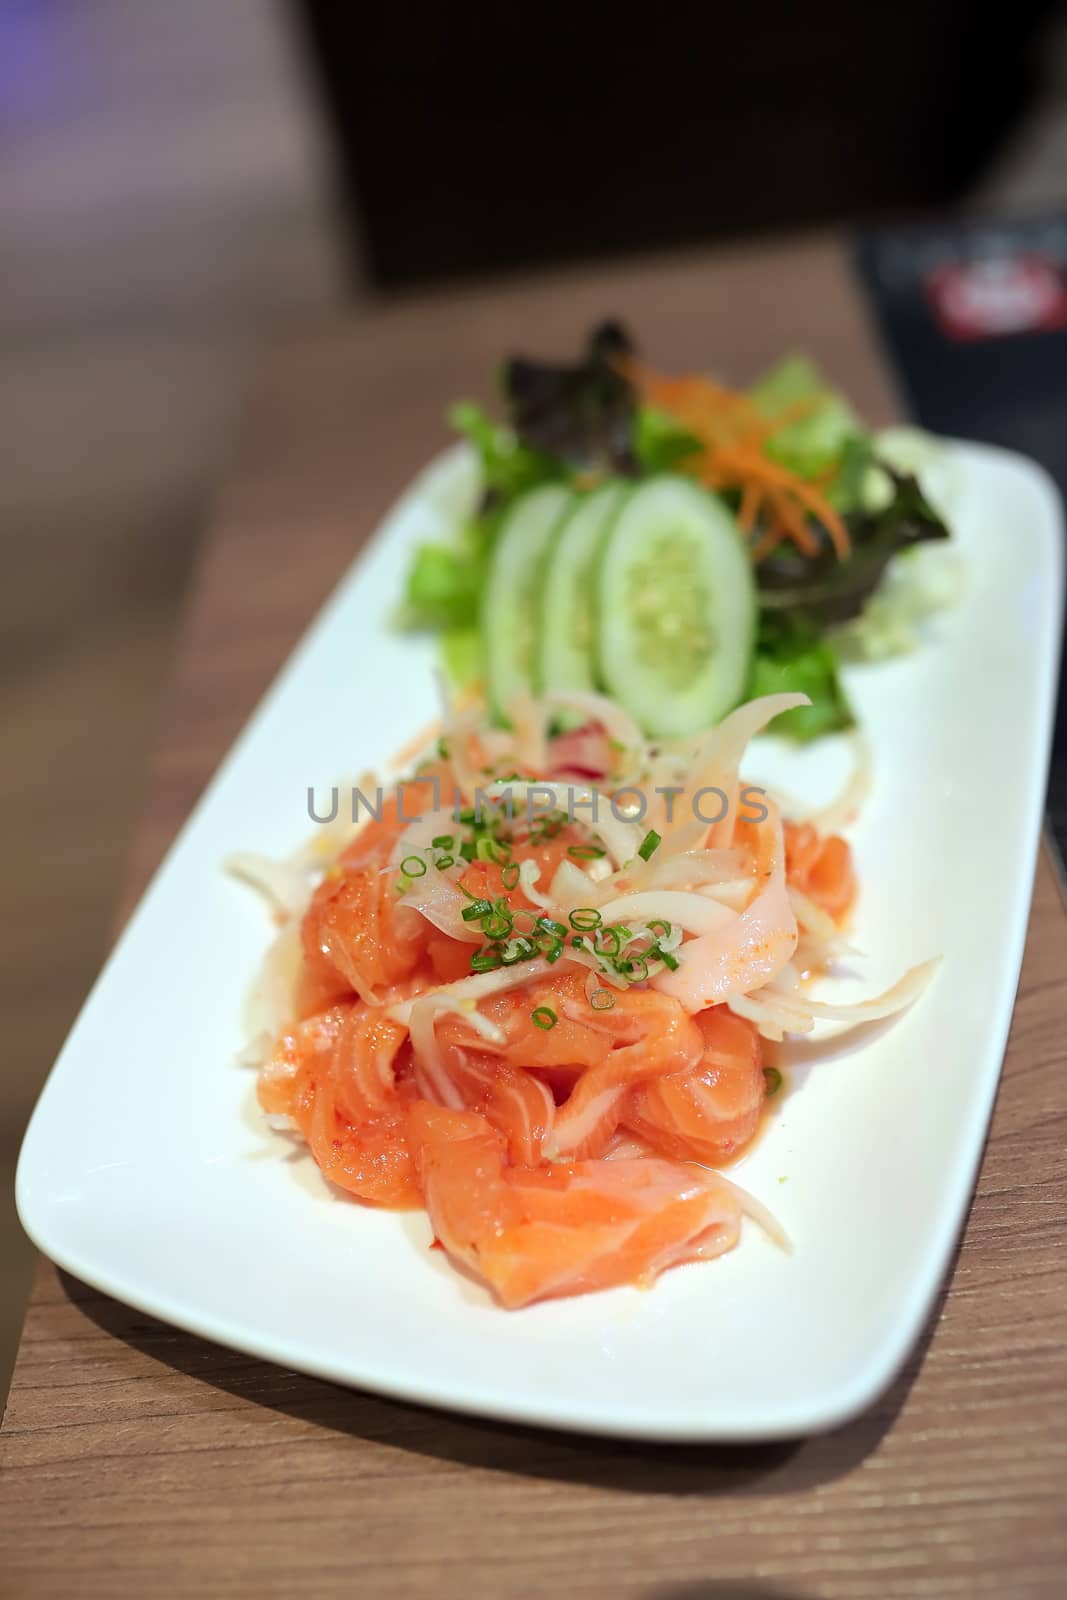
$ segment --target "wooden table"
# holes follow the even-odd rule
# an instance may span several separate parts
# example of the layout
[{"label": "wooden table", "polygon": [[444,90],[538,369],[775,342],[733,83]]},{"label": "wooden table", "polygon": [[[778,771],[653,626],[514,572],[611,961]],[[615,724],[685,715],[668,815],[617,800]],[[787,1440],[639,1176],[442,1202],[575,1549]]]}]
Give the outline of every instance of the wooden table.
[{"label": "wooden table", "polygon": [[[129,1310],[42,1264],[26,1323],[2,1438],[0,1595],[228,1596],[633,1594],[652,1600],[969,1597],[1016,1599],[1064,1594],[1067,1551],[1065,1132],[1067,1050],[1061,996],[1067,958],[1067,915],[1042,860],[1011,1045],[978,1191],[948,1289],[905,1373],[869,1415],[828,1437],[748,1448],[635,1447],[466,1420],[346,1391],[196,1340]],[[828,243],[623,268],[401,305],[306,338],[280,352],[264,372],[204,557],[184,636],[150,808],[135,851],[138,890],[265,684],[395,492],[442,440],[441,415],[451,397],[484,392],[488,371],[513,344],[567,354],[591,321],[608,310],[628,318],[664,366],[709,362],[742,379],[795,343],[820,357],[872,421],[888,418],[894,405],[841,258]]]}]

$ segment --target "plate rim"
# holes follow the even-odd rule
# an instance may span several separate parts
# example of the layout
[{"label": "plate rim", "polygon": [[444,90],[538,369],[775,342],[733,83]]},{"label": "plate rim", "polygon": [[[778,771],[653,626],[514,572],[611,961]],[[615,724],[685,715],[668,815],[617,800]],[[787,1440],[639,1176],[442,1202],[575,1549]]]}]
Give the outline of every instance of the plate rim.
[{"label": "plate rim", "polygon": [[1035,870],[1040,849],[1062,643],[1064,596],[1064,510],[1058,487],[1044,467],[1020,453],[980,442],[944,440],[955,451],[985,459],[1028,478],[1044,502],[1048,523],[1047,553],[1054,587],[1052,636],[1042,658],[1034,697],[1043,738],[1035,751],[1026,839],[1016,893],[1000,928],[1005,970],[1013,974],[1012,1001],[997,1013],[997,1065],[971,1112],[980,1137],[968,1139],[967,1159],[955,1162],[951,1205],[942,1207],[938,1246],[929,1256],[936,1265],[914,1297],[909,1317],[900,1316],[852,1382],[820,1390],[812,1402],[779,1409],[779,1418],[726,1425],[700,1414],[688,1421],[606,1415],[569,1406],[563,1412],[517,1393],[513,1395],[436,1393],[431,1373],[392,1380],[386,1372],[364,1368],[357,1377],[327,1360],[294,1357],[293,1350],[259,1334],[252,1325],[232,1326],[228,1317],[188,1308],[165,1292],[142,1293],[118,1270],[104,1268],[51,1232],[52,1211],[37,1202],[31,1165],[46,1098],[80,1024],[122,950],[136,938],[142,912],[166,867],[201,814],[207,810],[242,747],[253,738],[269,704],[314,644],[316,637],[406,503],[417,498],[434,474],[444,472],[467,448],[460,444],[438,454],[409,481],[343,571],[262,694],[175,836],[100,969],[42,1085],[21,1144],[14,1192],[20,1222],[33,1243],[65,1272],[105,1294],[195,1336],[333,1382],[398,1400],[524,1426],[667,1443],[757,1442],[807,1436],[841,1427],[870,1408],[895,1380],[922,1335],[967,1223],[1000,1082],[1029,926]]}]

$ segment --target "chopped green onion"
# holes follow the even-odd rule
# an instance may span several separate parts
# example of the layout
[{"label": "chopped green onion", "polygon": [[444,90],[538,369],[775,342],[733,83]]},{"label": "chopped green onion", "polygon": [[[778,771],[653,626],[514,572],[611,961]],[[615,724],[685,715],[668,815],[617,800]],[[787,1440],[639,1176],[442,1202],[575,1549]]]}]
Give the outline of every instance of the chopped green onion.
[{"label": "chopped green onion", "polygon": [[569,915],[569,921],[572,928],[583,931],[590,931],[599,927],[602,922],[601,912],[592,907],[579,907]]},{"label": "chopped green onion", "polygon": [[648,960],[642,956],[637,956],[620,962],[618,966],[619,971],[627,976],[634,983],[644,981],[648,975]]},{"label": "chopped green onion", "polygon": [[657,948],[655,954],[670,971],[674,971],[678,969],[679,963],[676,957],[671,953]]},{"label": "chopped green onion", "polygon": [[511,965],[534,956],[538,954],[537,947],[529,940],[521,936],[509,940],[501,952],[501,958],[504,965]]},{"label": "chopped green onion", "polygon": [[427,870],[426,861],[420,856],[410,855],[401,861],[401,872],[409,878],[417,878],[426,874]]},{"label": "chopped green onion", "polygon": [[638,850],[638,854],[646,863],[662,841],[659,833],[654,830],[648,830]]},{"label": "chopped green onion", "polygon": [[469,922],[477,922],[490,915],[493,910],[492,904],[486,899],[475,899],[469,906],[465,907],[461,913],[462,920]]},{"label": "chopped green onion", "polygon": [[538,929],[550,934],[559,939],[565,939],[568,929],[561,923],[546,916],[540,916],[537,921],[536,925]]},{"label": "chopped green onion", "polygon": [[511,862],[503,867],[502,876],[502,882],[505,888],[510,890],[516,888],[520,879],[520,868],[517,863]]},{"label": "chopped green onion", "polygon": [[449,748],[445,739],[442,737],[437,740],[437,753],[439,758],[444,760],[449,758]]},{"label": "chopped green onion", "polygon": [[544,950],[545,959],[550,964],[554,964],[564,952],[564,945],[560,942],[552,945]]},{"label": "chopped green onion", "polygon": [[450,854],[443,854],[435,859],[434,865],[440,871],[444,871],[452,867],[455,863],[455,858]]},{"label": "chopped green onion", "polygon": [[559,812],[553,812],[546,815],[536,818],[530,826],[530,837],[533,842],[540,843],[557,836],[567,819],[566,814]]},{"label": "chopped green onion", "polygon": [[505,915],[495,912],[483,922],[482,928],[486,938],[492,941],[497,941],[509,938],[513,930],[513,920],[510,915]]},{"label": "chopped green onion", "polygon": [[554,1011],[546,1006],[541,1006],[534,1009],[531,1015],[531,1019],[535,1026],[545,1031],[549,1030],[555,1026],[558,1020]]},{"label": "chopped green onion", "polygon": [[599,859],[606,855],[605,849],[599,846],[587,845],[570,845],[567,854],[576,859],[585,860]]},{"label": "chopped green onion", "polygon": [[502,964],[499,952],[487,947],[483,947],[471,954],[470,967],[473,972],[482,972],[494,970]]},{"label": "chopped green onion", "polygon": [[453,850],[455,842],[453,835],[441,835],[432,839],[431,844],[434,849]]},{"label": "chopped green onion", "polygon": [[655,919],[647,924],[648,932],[661,939],[669,936],[671,932],[671,924],[665,920],[661,919]]},{"label": "chopped green onion", "polygon": [[595,949],[597,953],[611,957],[617,957],[621,949],[621,941],[617,928],[600,928],[595,941]]},{"label": "chopped green onion", "polygon": [[783,1079],[781,1072],[776,1067],[765,1067],[763,1071],[766,1087],[766,1093],[768,1097],[777,1094],[782,1087]]},{"label": "chopped green onion", "polygon": [[590,997],[590,1004],[594,1010],[605,1011],[613,1008],[615,1004],[615,997],[609,989],[601,988],[593,991]]}]

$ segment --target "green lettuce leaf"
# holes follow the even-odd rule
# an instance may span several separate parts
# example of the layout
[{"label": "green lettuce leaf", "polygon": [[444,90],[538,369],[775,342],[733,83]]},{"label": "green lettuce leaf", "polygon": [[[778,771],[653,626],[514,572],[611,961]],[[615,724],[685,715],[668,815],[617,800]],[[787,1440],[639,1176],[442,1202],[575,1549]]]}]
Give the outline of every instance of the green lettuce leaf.
[{"label": "green lettuce leaf", "polygon": [[702,450],[703,446],[697,438],[685,430],[669,415],[649,408],[642,408],[637,415],[634,428],[634,451],[639,470],[643,474],[650,475],[674,471],[689,457]]},{"label": "green lettuce leaf", "polygon": [[748,685],[748,697],[753,697],[782,692],[800,692],[809,695],[812,704],[782,714],[771,723],[769,730],[805,742],[828,733],[851,727],[855,719],[839,678],[839,661],[830,644],[806,627],[775,623],[773,619],[763,623]]},{"label": "green lettuce leaf", "polygon": [[943,520],[926,499],[916,478],[877,464],[887,483],[887,498],[873,509],[857,508],[846,516],[852,551],[845,560],[840,560],[826,541],[819,555],[809,558],[785,543],[758,567],[759,598],[762,611],[820,630],[858,616],[881,582],[894,555],[928,541],[948,539],[949,531]]},{"label": "green lettuce leaf", "polygon": [[469,440],[478,454],[481,464],[486,501],[498,507],[531,488],[561,476],[564,471],[558,462],[519,441],[511,429],[496,424],[483,409],[472,403],[462,403],[452,409],[448,418],[455,429]]},{"label": "green lettuce leaf", "polygon": [[477,623],[481,593],[487,569],[487,555],[474,547],[474,541],[469,537],[454,547],[424,543],[415,553],[408,576],[402,620],[405,625],[437,630],[470,627]]},{"label": "green lettuce leaf", "polygon": [[847,440],[863,430],[845,398],[828,384],[817,366],[804,356],[791,355],[778,364],[752,387],[749,393],[757,407],[769,420],[799,402],[811,402],[812,408],[807,414],[785,425],[771,436],[766,446],[767,452],[801,477],[810,478],[838,463]]},{"label": "green lettuce leaf", "polygon": [[465,688],[480,679],[483,673],[483,650],[481,634],[477,627],[461,627],[450,629],[444,633],[441,643],[443,663],[450,681],[459,688]]},{"label": "green lettuce leaf", "polygon": [[477,627],[481,597],[487,575],[491,548],[500,524],[510,504],[525,491],[561,476],[560,464],[518,442],[511,430],[495,423],[479,406],[461,403],[449,414],[453,426],[468,439],[480,458],[483,484],[482,502],[478,514],[459,531],[454,545],[431,543],[420,546],[412,558],[399,620],[402,626],[459,632]]}]

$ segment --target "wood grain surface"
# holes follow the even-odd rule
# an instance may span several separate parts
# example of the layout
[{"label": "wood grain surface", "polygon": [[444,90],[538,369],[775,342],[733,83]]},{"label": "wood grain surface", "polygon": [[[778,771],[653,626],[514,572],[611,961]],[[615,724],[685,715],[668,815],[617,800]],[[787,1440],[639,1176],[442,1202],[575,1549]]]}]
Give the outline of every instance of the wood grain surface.
[{"label": "wood grain surface", "polygon": [[[0,1440],[0,1596],[436,1596],[635,1595],[647,1600],[806,1600],[1061,1596],[1067,1567],[1067,1260],[1067,1071],[1064,1014],[1067,918],[1047,861],[1042,858],[1011,1043],[975,1202],[944,1294],[904,1373],[876,1407],[848,1427],[808,1441],[741,1448],[631,1446],[472,1421],[340,1389],[192,1338],[120,1305],[41,1263]],[[161,742],[154,796],[137,843],[127,908],[258,696],[387,502],[442,439],[441,412],[452,397],[481,392],[488,369],[513,344],[566,354],[586,325],[607,310],[630,318],[663,364],[705,363],[742,379],[794,343],[814,352],[876,422],[894,406],[837,250],[818,242],[598,272],[408,303],[319,333],[281,351],[263,374],[203,564]]]}]

